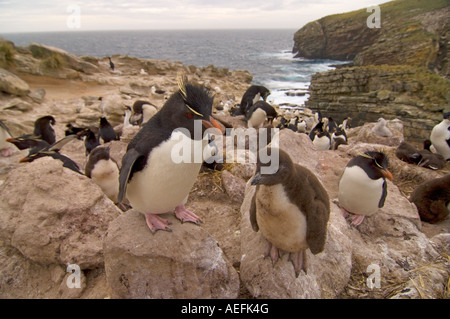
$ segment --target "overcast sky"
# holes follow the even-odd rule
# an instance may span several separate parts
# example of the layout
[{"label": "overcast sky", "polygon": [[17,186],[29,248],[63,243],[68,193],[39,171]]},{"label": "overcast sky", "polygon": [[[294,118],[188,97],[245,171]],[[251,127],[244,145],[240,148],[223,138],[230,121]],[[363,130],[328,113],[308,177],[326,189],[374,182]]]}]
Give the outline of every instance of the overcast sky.
[{"label": "overcast sky", "polygon": [[46,0],[20,1],[0,0],[0,33],[17,32],[57,31],[119,30],[148,29],[217,29],[288,28],[297,29],[309,22],[330,14],[352,11],[387,2],[387,0],[256,0],[156,0],[149,1],[137,0],[129,2],[114,0],[80,1],[66,1]]}]

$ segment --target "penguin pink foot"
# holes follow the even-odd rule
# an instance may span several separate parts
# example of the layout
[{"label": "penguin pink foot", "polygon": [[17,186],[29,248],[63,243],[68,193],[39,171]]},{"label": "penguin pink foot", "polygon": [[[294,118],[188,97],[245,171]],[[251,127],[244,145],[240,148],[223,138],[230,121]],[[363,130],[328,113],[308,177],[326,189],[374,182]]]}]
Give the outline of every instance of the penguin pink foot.
[{"label": "penguin pink foot", "polygon": [[154,214],[149,213],[145,214],[146,223],[150,230],[153,234],[158,230],[163,230],[171,232],[172,230],[167,226],[171,223],[167,220],[162,218],[155,214]]},{"label": "penguin pink foot", "polygon": [[352,225],[357,226],[359,226],[363,221],[365,217],[364,215],[354,215],[351,217],[352,223]]},{"label": "penguin pink foot", "polygon": [[184,205],[180,205],[176,207],[174,212],[176,217],[183,222],[191,222],[196,224],[199,225],[202,221],[200,218],[190,211],[185,208]]},{"label": "penguin pink foot", "polygon": [[6,148],[2,150],[1,151],[1,155],[4,157],[8,157],[12,155],[13,153],[13,152],[10,148]]},{"label": "penguin pink foot", "polygon": [[269,242],[268,243],[267,248],[264,256],[266,257],[270,256],[270,257],[273,262],[273,264],[277,261],[280,255],[279,250],[278,248],[273,245]]},{"label": "penguin pink foot", "polygon": [[306,255],[304,250],[302,250],[297,252],[289,254],[289,259],[292,263],[294,267],[296,277],[298,277],[300,273],[301,269],[302,270],[306,273]]}]

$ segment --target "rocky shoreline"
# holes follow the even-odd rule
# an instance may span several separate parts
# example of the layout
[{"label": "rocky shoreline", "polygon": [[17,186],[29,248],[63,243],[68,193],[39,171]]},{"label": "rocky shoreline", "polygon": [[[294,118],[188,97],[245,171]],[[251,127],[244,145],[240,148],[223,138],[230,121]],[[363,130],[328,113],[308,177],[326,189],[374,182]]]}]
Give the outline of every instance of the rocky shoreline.
[{"label": "rocky shoreline", "polygon": [[[449,167],[436,171],[404,163],[395,157],[395,148],[405,137],[402,121],[392,120],[387,125],[398,133],[393,140],[380,138],[367,139],[372,123],[349,129],[349,145],[343,145],[336,151],[317,151],[308,136],[285,129],[280,132],[280,147],[289,153],[293,161],[307,167],[319,177],[331,198],[331,211],[325,251],[317,255],[307,254],[311,271],[296,278],[291,265],[284,256],[274,265],[263,257],[265,243],[260,234],[253,231],[249,221],[249,205],[254,188],[249,182],[256,167],[251,163],[226,163],[222,170],[204,170],[198,177],[186,205],[204,221],[199,226],[172,219],[172,233],[158,232],[153,236],[145,226],[144,217],[132,209],[122,213],[93,181],[62,167],[59,162],[50,158],[43,158],[27,164],[17,162],[26,152],[16,152],[9,158],[0,158],[0,187],[0,297],[5,298],[441,298],[448,298],[450,218],[436,225],[421,222],[416,208],[407,199],[414,186],[426,181],[449,173]],[[248,72],[223,68],[186,66],[176,62],[139,59],[127,56],[112,56],[116,69],[111,71],[107,58],[79,57],[54,48],[34,44],[26,48],[12,47],[15,53],[4,66],[22,89],[16,90],[2,87],[0,117],[11,129],[13,136],[31,132],[34,120],[43,115],[52,114],[56,119],[55,130],[58,138],[63,137],[66,123],[97,127],[100,115],[106,114],[111,123],[119,127],[123,120],[123,105],[130,105],[137,99],[145,99],[160,108],[170,94],[177,90],[177,74],[182,71],[192,80],[202,83],[215,92],[213,115],[228,127],[246,127],[242,119],[229,116],[229,109],[240,101],[242,95],[251,83],[252,77]],[[388,155],[394,180],[388,184],[388,197],[385,207],[358,227],[351,226],[341,213],[336,203],[339,176],[350,158],[369,149],[383,149]],[[64,147],[63,152],[83,167],[86,160],[83,142],[76,140]],[[127,145],[125,135],[122,140],[110,142],[111,154],[120,163]],[[380,268],[380,287],[371,289],[367,284],[372,264]],[[70,288],[71,273],[67,267],[74,264],[80,267],[80,288]]]},{"label": "rocky shoreline", "polygon": [[370,28],[365,24],[369,14],[365,9],[346,13],[327,16],[307,24],[295,33],[293,52],[299,57],[315,59],[332,59],[352,61],[351,65],[313,75],[309,89],[310,97],[305,105],[315,111],[319,110],[340,121],[347,116],[352,116],[354,125],[361,125],[365,122],[376,121],[380,116],[389,119],[401,118],[405,126],[405,138],[410,141],[420,142],[429,137],[429,132],[442,115],[450,110],[450,86],[449,49],[448,45],[449,31],[448,15],[450,11],[444,0],[431,3],[424,1],[410,2],[412,1],[390,1],[380,6],[381,20],[381,28]]}]

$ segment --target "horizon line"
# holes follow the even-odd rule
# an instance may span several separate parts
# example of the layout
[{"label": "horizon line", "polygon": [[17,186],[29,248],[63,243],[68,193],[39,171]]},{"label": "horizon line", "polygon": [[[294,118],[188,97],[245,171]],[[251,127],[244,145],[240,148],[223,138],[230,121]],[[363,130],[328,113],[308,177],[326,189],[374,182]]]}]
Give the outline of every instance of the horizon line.
[{"label": "horizon line", "polygon": [[92,32],[123,32],[127,31],[130,32],[134,31],[138,32],[147,31],[243,31],[266,30],[268,31],[273,30],[297,30],[300,28],[289,28],[285,27],[275,28],[235,28],[232,27],[228,28],[194,28],[190,29],[180,28],[171,28],[163,29],[165,28],[157,29],[91,29],[87,30],[79,29],[55,30],[25,31],[20,31],[0,32],[0,34],[5,34],[36,33],[65,33],[69,32],[73,33]]}]

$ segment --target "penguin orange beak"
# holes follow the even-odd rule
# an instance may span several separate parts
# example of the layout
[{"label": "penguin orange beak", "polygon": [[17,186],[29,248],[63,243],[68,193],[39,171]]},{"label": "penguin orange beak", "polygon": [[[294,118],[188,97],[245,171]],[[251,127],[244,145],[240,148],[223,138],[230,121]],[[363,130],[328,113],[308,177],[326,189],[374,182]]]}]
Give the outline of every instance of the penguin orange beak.
[{"label": "penguin orange beak", "polygon": [[20,163],[30,162],[30,158],[29,157],[25,157],[19,160]]},{"label": "penguin orange beak", "polygon": [[386,169],[387,170],[383,170],[381,171],[384,177],[392,181],[393,180],[393,176],[390,171]]},{"label": "penguin orange beak", "polygon": [[16,142],[18,141],[14,138],[7,138],[6,141],[12,143]]},{"label": "penguin orange beak", "polygon": [[224,130],[218,121],[216,120],[211,116],[210,115],[209,121],[203,120],[202,121],[203,126],[207,129],[210,128],[214,127],[220,130],[221,133],[224,134]]}]

